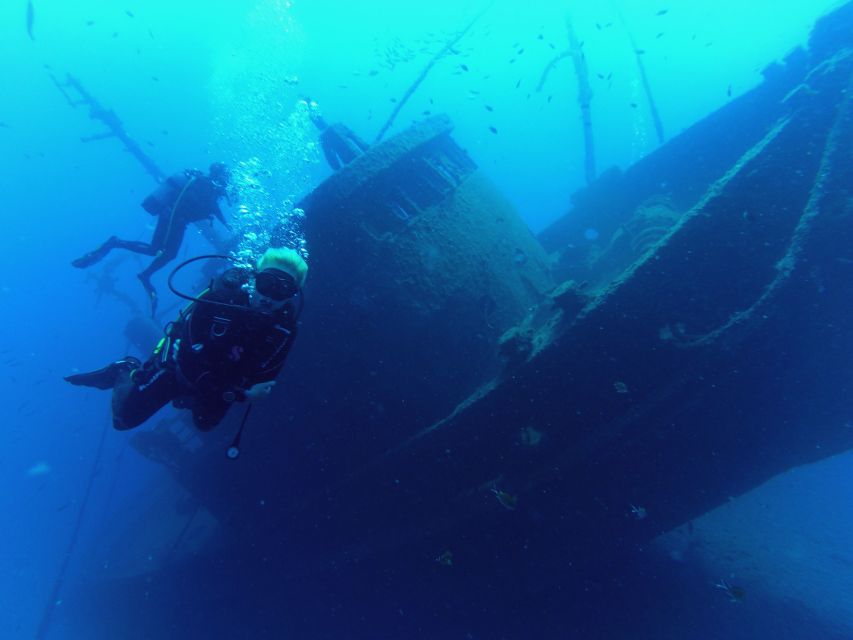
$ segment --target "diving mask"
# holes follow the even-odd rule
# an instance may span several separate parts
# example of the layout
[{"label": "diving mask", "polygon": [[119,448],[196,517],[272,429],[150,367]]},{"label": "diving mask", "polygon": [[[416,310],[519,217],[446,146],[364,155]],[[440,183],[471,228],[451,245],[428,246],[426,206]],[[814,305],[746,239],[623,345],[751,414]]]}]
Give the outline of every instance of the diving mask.
[{"label": "diving mask", "polygon": [[285,301],[297,295],[300,289],[293,276],[283,271],[276,269],[266,269],[255,274],[255,290],[261,295],[276,301]]}]

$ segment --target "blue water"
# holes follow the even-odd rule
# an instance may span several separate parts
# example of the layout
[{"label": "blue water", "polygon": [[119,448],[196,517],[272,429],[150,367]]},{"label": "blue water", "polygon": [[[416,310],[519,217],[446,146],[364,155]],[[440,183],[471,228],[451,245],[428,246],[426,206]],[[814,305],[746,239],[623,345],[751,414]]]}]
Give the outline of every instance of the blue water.
[{"label": "blue water", "polygon": [[[5,445],[0,451],[2,544],[0,572],[0,638],[35,638],[90,482],[91,493],[47,638],[70,638],[61,612],[68,591],[105,571],[103,545],[142,525],[153,504],[179,501],[182,494],[161,469],[129,448],[126,434],[107,430],[99,467],[93,468],[95,453],[109,421],[108,396],[69,387],[61,376],[101,365],[129,351],[122,331],[134,307],[148,304],[134,276],[149,259],[117,254],[107,260],[113,282],[70,268],[69,261],[112,235],[145,240],[153,222],[138,204],[157,184],[114,138],[84,143],[80,138],[104,131],[83,106],[71,107],[54,84],[72,73],[104,106],[115,111],[130,134],[167,174],[224,160],[259,187],[244,196],[245,210],[228,212],[247,229],[289,219],[293,204],[329,175],[307,110],[314,102],[330,122],[342,122],[371,141],[422,68],[487,3],[294,0],[246,2],[124,2],[33,0],[33,19],[28,33],[27,2],[8,0],[0,5],[0,87],[0,168],[5,206],[0,244],[0,298],[4,319],[0,348],[0,402]],[[625,569],[625,588],[602,596],[601,613],[618,608],[603,637],[631,637],[632,623],[661,638],[853,638],[853,593],[849,533],[853,518],[848,455],[812,466],[798,477],[796,501],[784,482],[767,485],[741,503],[698,522],[689,551],[676,531],[650,556]],[[805,42],[813,22],[839,2],[786,0],[666,2],[577,3],[570,17],[589,63],[598,168],[627,167],[658,147],[628,34],[638,42],[668,138],[761,83],[761,70]],[[568,212],[570,195],[585,184],[576,80],[569,59],[558,62],[539,91],[536,85],[549,62],[566,47],[564,2],[497,0],[449,55],[439,60],[396,119],[386,138],[429,114],[448,113],[455,124],[453,136],[512,203],[534,233]],[[733,607],[707,583],[728,577],[749,583],[749,598]],[[210,249],[203,237],[191,229],[180,255],[185,258]],[[783,571],[778,555],[758,552],[768,545],[796,549]],[[547,637],[574,637],[555,615]],[[123,302],[104,288],[111,284],[128,296]],[[460,627],[436,637],[467,637]],[[127,549],[137,571],[140,549]],[[154,281],[164,291],[166,269]],[[151,422],[172,416],[167,408]],[[210,628],[198,637],[218,637]],[[768,508],[780,517],[767,522]]]}]

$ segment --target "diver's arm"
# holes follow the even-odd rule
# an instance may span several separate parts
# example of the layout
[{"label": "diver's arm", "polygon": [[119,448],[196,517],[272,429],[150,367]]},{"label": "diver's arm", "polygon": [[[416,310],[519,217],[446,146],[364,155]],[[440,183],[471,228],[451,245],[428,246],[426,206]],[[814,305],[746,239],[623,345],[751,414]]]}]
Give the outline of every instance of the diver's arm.
[{"label": "diver's arm", "polygon": [[233,388],[231,392],[235,401],[242,402],[255,400],[265,398],[269,396],[276,382],[275,380],[266,380],[268,381],[257,382],[245,389],[237,387]]},{"label": "diver's arm", "polygon": [[246,399],[253,400],[263,399],[270,395],[276,382],[275,380],[272,380],[264,382],[256,383],[242,393]]},{"label": "diver's arm", "polygon": [[220,208],[215,202],[213,205],[212,213],[211,211],[213,217],[220,221],[220,222],[228,231],[232,230]]},{"label": "diver's arm", "polygon": [[295,327],[292,334],[285,346],[281,355],[279,364],[273,368],[263,372],[254,377],[247,389],[235,389],[236,399],[240,401],[260,399],[269,396],[285,361],[291,345],[295,336]]}]

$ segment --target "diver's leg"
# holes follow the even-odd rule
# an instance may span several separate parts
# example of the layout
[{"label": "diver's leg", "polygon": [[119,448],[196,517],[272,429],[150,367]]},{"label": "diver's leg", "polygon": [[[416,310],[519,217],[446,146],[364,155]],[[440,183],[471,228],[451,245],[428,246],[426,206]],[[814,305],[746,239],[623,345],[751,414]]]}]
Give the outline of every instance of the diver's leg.
[{"label": "diver's leg", "polygon": [[344,165],[348,164],[361,155],[360,149],[345,139],[339,141],[339,143],[336,147],[336,151],[341,162]]},{"label": "diver's leg", "polygon": [[68,382],[76,386],[85,386],[105,390],[114,388],[121,376],[128,375],[135,369],[139,367],[141,363],[138,359],[130,356],[112,363],[101,369],[95,371],[71,375],[63,378]]},{"label": "diver's leg", "polygon": [[[73,266],[79,268],[89,267],[103,259],[113,249],[123,249],[140,254],[154,256],[162,249],[172,228],[171,215],[160,215],[150,243],[135,241],[125,240],[112,236],[96,249],[72,261]],[[182,239],[183,230],[179,232]]]},{"label": "diver's leg", "polygon": [[159,215],[155,229],[150,243],[153,248],[155,248],[155,252],[161,250],[166,243],[167,237],[171,231],[171,228],[173,224],[173,218],[174,212],[170,211],[170,212]]},{"label": "diver's leg", "polygon": [[335,138],[333,133],[328,128],[320,135],[321,148],[329,166],[334,171],[338,171],[342,166],[335,148]]},{"label": "diver's leg", "polygon": [[112,236],[97,248],[72,261],[72,266],[79,268],[86,268],[95,264],[104,258],[114,248],[116,248],[117,237]]},{"label": "diver's leg", "polygon": [[95,264],[108,255],[111,250],[116,249],[124,249],[133,252],[146,255],[155,255],[157,252],[157,248],[151,244],[139,241],[132,241],[119,239],[115,236],[113,236],[96,249],[72,261],[72,266],[79,268],[86,268]]},{"label": "diver's leg", "polygon": [[113,421],[114,428],[118,430],[126,430],[134,428],[142,424],[167,403],[184,392],[183,388],[172,371],[163,368],[159,368],[143,381],[135,381],[133,375],[129,372],[122,374],[113,389],[112,403]]},{"label": "diver's leg", "polygon": [[330,167],[334,171],[338,171],[342,166],[342,165],[336,153],[331,149],[324,146],[323,151],[326,159]]},{"label": "diver's leg", "polygon": [[152,307],[152,315],[156,312],[157,300],[157,293],[150,281],[151,276],[176,257],[180,248],[185,232],[185,225],[179,224],[175,224],[170,231],[169,235],[165,240],[162,247],[156,254],[155,258],[146,269],[139,273],[137,276],[149,296]]},{"label": "diver's leg", "polygon": [[169,235],[155,253],[150,254],[156,256],[155,258],[144,271],[138,274],[139,279],[144,282],[148,281],[153,274],[167,264],[176,257],[182,243],[185,231],[185,225],[176,224],[171,230]]},{"label": "diver's leg", "polygon": [[208,394],[195,396],[192,405],[192,411],[193,421],[196,427],[202,431],[209,431],[221,421],[230,407],[232,403],[227,402],[220,397]]},{"label": "diver's leg", "polygon": [[112,238],[113,248],[120,248],[144,255],[155,256],[162,250],[168,233],[170,229],[170,216],[166,215],[159,216],[155,230],[149,243],[138,241],[131,241]]},{"label": "diver's leg", "polygon": [[132,241],[113,238],[113,248],[124,249],[136,253],[153,256],[157,253],[157,249],[155,245],[139,241]]}]

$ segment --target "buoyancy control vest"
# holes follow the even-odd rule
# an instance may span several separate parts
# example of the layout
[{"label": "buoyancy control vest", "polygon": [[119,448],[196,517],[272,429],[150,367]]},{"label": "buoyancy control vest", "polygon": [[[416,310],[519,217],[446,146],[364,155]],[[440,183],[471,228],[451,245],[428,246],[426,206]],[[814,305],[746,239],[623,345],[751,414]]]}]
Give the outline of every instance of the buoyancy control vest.
[{"label": "buoyancy control vest", "polygon": [[[231,269],[215,280],[207,291],[183,313],[179,324],[172,332],[178,339],[174,356],[181,377],[200,390],[223,391],[235,388],[245,389],[256,383],[274,378],[284,361],[296,334],[296,311],[292,304],[275,313],[261,313],[249,308],[249,296],[244,287],[247,275],[239,269]],[[230,306],[204,303],[207,301],[225,303]]]}]

